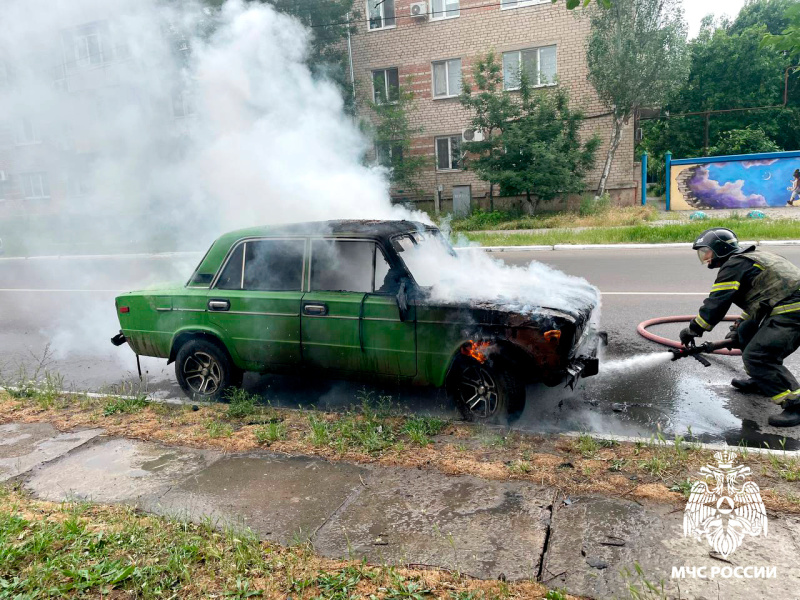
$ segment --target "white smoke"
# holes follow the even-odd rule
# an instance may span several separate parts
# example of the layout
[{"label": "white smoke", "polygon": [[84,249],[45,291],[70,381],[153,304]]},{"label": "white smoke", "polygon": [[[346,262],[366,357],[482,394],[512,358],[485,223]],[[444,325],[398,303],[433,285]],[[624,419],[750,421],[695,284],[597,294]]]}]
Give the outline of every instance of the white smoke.
[{"label": "white smoke", "polygon": [[[230,0],[218,12],[193,1],[139,0],[5,0],[0,18],[0,58],[10,69],[11,86],[0,92],[0,113],[46,161],[47,167],[23,165],[26,170],[47,170],[52,196],[70,196],[53,210],[79,215],[83,223],[104,222],[111,225],[78,241],[56,229],[30,233],[26,240],[32,250],[56,237],[84,244],[88,253],[100,253],[118,241],[141,253],[177,247],[203,251],[221,232],[244,226],[342,218],[427,220],[426,216],[391,205],[385,170],[366,166],[363,159],[370,143],[353,119],[345,114],[339,91],[333,83],[313,76],[305,63],[311,32],[296,20],[273,10],[269,5]],[[418,264],[415,275],[435,283],[434,300],[505,300],[522,312],[541,306],[573,308],[597,301],[597,291],[585,282],[534,262],[527,268],[509,268],[477,251],[462,254],[459,261],[439,247]],[[78,303],[59,305],[63,320],[58,332],[42,331],[58,342],[54,350],[63,355],[78,349],[108,353],[107,338],[118,328],[110,301],[83,297]],[[72,280],[72,287],[92,286],[96,272],[82,267]],[[153,282],[149,272],[123,283],[130,290]],[[61,263],[59,276],[64,277],[69,263]]]}]

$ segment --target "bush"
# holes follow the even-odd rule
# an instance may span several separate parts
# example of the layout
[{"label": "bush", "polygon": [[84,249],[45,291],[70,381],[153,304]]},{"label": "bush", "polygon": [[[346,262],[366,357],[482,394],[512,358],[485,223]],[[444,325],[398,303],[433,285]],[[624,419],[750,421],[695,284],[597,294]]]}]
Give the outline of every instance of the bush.
[{"label": "bush", "polygon": [[602,196],[596,199],[592,196],[586,195],[582,197],[579,209],[580,216],[587,216],[605,213],[611,208],[611,199],[609,193],[605,192]]}]

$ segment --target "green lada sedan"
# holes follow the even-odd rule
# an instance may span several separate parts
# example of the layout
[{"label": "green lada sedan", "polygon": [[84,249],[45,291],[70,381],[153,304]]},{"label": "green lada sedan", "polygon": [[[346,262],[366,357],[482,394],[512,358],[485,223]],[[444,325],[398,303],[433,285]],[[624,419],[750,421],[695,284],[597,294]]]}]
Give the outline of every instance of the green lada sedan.
[{"label": "green lada sedan", "polygon": [[455,253],[436,228],[411,221],[328,221],[246,229],[225,234],[215,241],[185,285],[131,292],[116,297],[116,308],[122,331],[111,340],[117,345],[127,343],[137,355],[165,358],[175,364],[176,378],[190,399],[212,401],[223,399],[227,388],[241,385],[243,373],[299,373],[305,376],[381,380],[446,388],[466,419],[488,419],[523,410],[526,383],[541,382],[553,386],[598,373],[597,351],[605,336],[591,323],[597,302],[571,308],[539,307],[521,312],[519,303],[436,300],[414,265],[428,251]]}]

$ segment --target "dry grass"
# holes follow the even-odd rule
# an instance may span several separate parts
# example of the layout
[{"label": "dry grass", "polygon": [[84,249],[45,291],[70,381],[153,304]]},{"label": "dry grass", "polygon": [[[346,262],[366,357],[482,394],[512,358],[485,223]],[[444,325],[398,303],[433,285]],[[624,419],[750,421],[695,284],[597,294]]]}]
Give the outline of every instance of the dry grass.
[{"label": "dry grass", "polygon": [[271,598],[282,599],[339,598],[446,598],[451,600],[540,599],[548,593],[546,587],[531,581],[512,583],[477,580],[448,571],[372,566],[363,562],[330,560],[319,557],[306,545],[287,547],[260,541],[250,531],[217,531],[208,524],[195,524],[140,514],[129,508],[70,503],[58,504],[35,500],[17,490],[0,487],[0,574],[0,596],[35,598],[47,591],[46,596],[72,598]]},{"label": "dry grass", "polygon": [[659,216],[657,210],[651,206],[637,206],[615,207],[610,206],[591,214],[582,214],[575,212],[566,212],[533,216],[517,216],[505,213],[475,213],[469,217],[452,221],[452,231],[460,231],[538,229],[554,229],[584,227],[613,227],[628,226],[647,223],[654,220]]},{"label": "dry grass", "polygon": [[[577,438],[538,436],[434,419],[377,413],[366,407],[341,414],[257,406],[253,414],[232,418],[228,404],[193,407],[146,403],[133,412],[106,414],[110,400],[62,397],[43,406],[33,398],[14,398],[0,391],[0,422],[50,422],[60,430],[102,426],[110,435],[227,452],[247,452],[261,449],[293,455],[313,455],[331,460],[436,470],[449,475],[472,475],[493,480],[523,480],[560,489],[570,494],[594,493],[682,504],[688,491],[687,480],[696,478],[700,467],[713,461],[712,453],[685,442],[670,446],[657,439],[641,444],[612,444],[587,435]],[[750,453],[745,458],[764,494],[766,507],[776,511],[800,513],[800,460]],[[265,434],[273,423],[276,435]],[[224,430],[227,435],[214,435],[215,430]]]}]

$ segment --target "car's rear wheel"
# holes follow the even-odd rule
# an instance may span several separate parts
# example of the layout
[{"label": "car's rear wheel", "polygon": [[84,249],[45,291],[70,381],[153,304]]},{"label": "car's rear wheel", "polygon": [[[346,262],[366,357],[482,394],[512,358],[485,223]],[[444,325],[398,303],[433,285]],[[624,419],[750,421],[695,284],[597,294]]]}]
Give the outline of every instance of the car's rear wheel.
[{"label": "car's rear wheel", "polygon": [[232,362],[227,353],[212,342],[202,339],[192,339],[183,344],[176,355],[175,366],[177,380],[181,388],[190,399],[197,401],[215,402],[223,399],[227,389],[241,384],[242,373]]},{"label": "car's rear wheel", "polygon": [[482,363],[471,357],[459,355],[454,362],[448,382],[448,391],[465,420],[474,421],[496,422],[521,413],[525,403],[525,387],[509,366],[504,364],[500,356],[491,357]]}]

